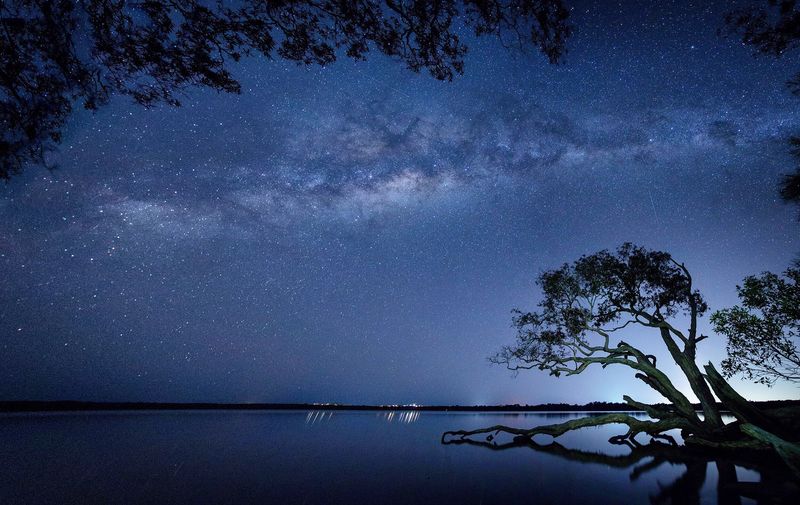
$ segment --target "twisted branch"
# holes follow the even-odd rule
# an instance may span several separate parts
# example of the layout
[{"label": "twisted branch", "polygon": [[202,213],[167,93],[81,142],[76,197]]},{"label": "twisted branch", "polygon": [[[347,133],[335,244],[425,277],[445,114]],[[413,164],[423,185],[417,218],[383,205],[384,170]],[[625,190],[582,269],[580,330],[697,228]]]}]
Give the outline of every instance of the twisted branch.
[{"label": "twisted branch", "polygon": [[601,415],[579,418],[557,424],[539,426],[529,429],[515,428],[503,425],[499,425],[473,430],[458,430],[444,432],[440,441],[445,444],[466,440],[475,435],[488,434],[486,438],[490,443],[499,433],[506,433],[517,437],[530,438],[538,434],[550,435],[555,438],[560,436],[569,431],[581,428],[611,424],[624,424],[628,426],[628,431],[624,434],[611,437],[610,442],[616,444],[623,444],[629,442],[638,445],[635,439],[636,434],[645,433],[652,436],[657,436],[670,429],[689,429],[695,426],[683,418],[674,416],[654,421],[640,420],[628,414],[620,413],[610,413]]}]

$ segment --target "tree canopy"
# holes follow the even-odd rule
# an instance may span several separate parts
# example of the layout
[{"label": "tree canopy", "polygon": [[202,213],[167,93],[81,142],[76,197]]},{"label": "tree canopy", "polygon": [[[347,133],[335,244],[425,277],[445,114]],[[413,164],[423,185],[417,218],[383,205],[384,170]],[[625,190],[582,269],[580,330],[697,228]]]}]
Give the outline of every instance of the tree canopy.
[{"label": "tree canopy", "polygon": [[44,153],[60,141],[64,125],[76,105],[93,111],[107,102],[112,95],[126,95],[145,107],[160,103],[180,105],[179,95],[191,85],[237,94],[241,89],[231,70],[231,63],[251,55],[290,60],[302,64],[329,65],[341,54],[361,61],[373,50],[396,60],[412,71],[427,70],[435,79],[448,80],[463,72],[467,48],[460,35],[469,30],[477,36],[496,35],[507,48],[537,48],[552,62],[558,62],[565,53],[565,43],[570,34],[569,11],[561,0],[350,0],[241,1],[229,4],[220,0],[9,0],[0,2],[0,56],[0,178],[8,178],[32,161],[44,162]]},{"label": "tree canopy", "polygon": [[[692,285],[692,278],[685,266],[675,261],[668,253],[649,250],[626,242],[614,252],[600,251],[541,274],[538,280],[543,296],[537,312],[514,311],[513,325],[518,330],[515,343],[504,348],[490,360],[515,370],[537,368],[556,376],[579,374],[592,365],[608,366],[613,365],[627,366],[636,372],[636,376],[669,400],[675,407],[673,414],[690,424],[714,429],[722,425],[713,395],[694,361],[697,344],[707,337],[697,333],[697,319],[705,313],[707,306],[702,296]],[[705,413],[704,421],[698,418],[689,400],[658,367],[654,356],[622,340],[614,346],[611,341],[612,334],[628,326],[638,326],[648,330],[662,342],[686,376]],[[680,313],[689,315],[690,327],[684,331],[670,323],[670,318]],[[633,405],[642,405],[625,397]]]},{"label": "tree canopy", "polygon": [[[542,273],[537,281],[544,297],[533,312],[514,311],[513,324],[517,331],[515,340],[489,359],[516,371],[535,368],[556,376],[581,374],[591,366],[624,366],[634,370],[635,376],[669,400],[668,406],[641,403],[626,395],[622,398],[632,408],[646,412],[653,420],[645,420],[621,413],[574,419],[555,425],[521,428],[500,425],[474,430],[447,431],[442,437],[443,443],[458,443],[471,440],[472,436],[488,433],[487,444],[498,445],[494,439],[501,431],[514,436],[514,444],[526,443],[539,433],[556,437],[575,429],[606,424],[626,424],[627,432],[610,438],[612,443],[637,446],[636,435],[648,434],[652,441],[661,440],[677,444],[668,431],[680,428],[685,444],[695,447],[726,449],[774,449],[795,472],[800,474],[800,446],[793,442],[797,439],[797,416],[771,413],[756,407],[738,394],[711,363],[705,364],[703,374],[695,361],[697,345],[708,337],[698,333],[698,321],[709,309],[701,293],[693,287],[693,279],[687,267],[669,254],[626,243],[613,252],[603,250]],[[784,280],[770,274],[748,279],[740,290],[745,309],[731,309],[732,313],[757,310],[763,323],[755,326],[754,331],[761,331],[763,325],[775,325],[769,329],[783,338],[797,335],[798,296],[797,279],[800,271],[790,270]],[[685,394],[659,366],[655,357],[639,346],[650,335],[664,345],[700,403],[702,417]],[[630,331],[640,330],[636,346],[624,341],[612,342],[612,335],[626,328]],[[729,410],[738,420],[725,425],[720,414],[722,408]],[[733,324],[730,330],[745,341],[749,336]],[[688,323],[683,329],[675,322],[678,315],[686,316]],[[744,368],[757,363],[735,356]],[[722,322],[728,312],[722,311],[714,319]]]},{"label": "tree canopy", "polygon": [[782,276],[769,272],[745,278],[742,286],[736,288],[742,305],[716,312],[710,317],[716,332],[726,336],[728,357],[722,362],[723,373],[729,377],[738,374],[756,382],[770,385],[779,380],[800,381],[800,354],[797,346],[800,335],[800,267],[791,267]]}]

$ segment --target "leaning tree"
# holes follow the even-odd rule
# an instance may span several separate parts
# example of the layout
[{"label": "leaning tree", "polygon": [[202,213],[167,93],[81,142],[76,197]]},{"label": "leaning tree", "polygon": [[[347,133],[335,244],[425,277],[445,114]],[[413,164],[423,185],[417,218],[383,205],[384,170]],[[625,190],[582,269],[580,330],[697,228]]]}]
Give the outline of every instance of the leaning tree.
[{"label": "leaning tree", "polygon": [[[556,376],[580,374],[591,367],[621,366],[631,369],[637,377],[665,398],[669,404],[650,405],[637,401],[626,395],[623,400],[634,409],[646,412],[653,420],[644,420],[625,413],[614,413],[576,419],[559,424],[522,429],[499,425],[477,430],[445,432],[443,442],[462,441],[479,434],[487,434],[490,442],[502,432],[527,440],[540,433],[556,437],[574,429],[609,424],[627,424],[627,432],[611,438],[611,443],[638,444],[635,438],[640,433],[675,444],[668,431],[679,429],[686,445],[709,448],[775,448],[794,469],[800,471],[797,447],[786,440],[797,438],[797,431],[783,420],[758,409],[738,395],[710,363],[701,371],[695,361],[697,345],[708,337],[698,332],[698,320],[709,309],[700,292],[695,289],[688,269],[665,252],[653,251],[626,243],[615,252],[601,251],[542,274],[537,281],[544,295],[537,312],[514,311],[513,325],[517,330],[516,340],[489,360],[515,370],[538,369]],[[646,343],[646,335],[662,343],[686,379],[701,408],[702,416],[686,395],[658,365],[656,357],[637,344],[611,340],[616,332],[637,329],[642,330],[636,341]],[[736,423],[724,424],[714,393],[738,419]],[[680,315],[688,318],[688,327],[681,328],[674,322]]]}]

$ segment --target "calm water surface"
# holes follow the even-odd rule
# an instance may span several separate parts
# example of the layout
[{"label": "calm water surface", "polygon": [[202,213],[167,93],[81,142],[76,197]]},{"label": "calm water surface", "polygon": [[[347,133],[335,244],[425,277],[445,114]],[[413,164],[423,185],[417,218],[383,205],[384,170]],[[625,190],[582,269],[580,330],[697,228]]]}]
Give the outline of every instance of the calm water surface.
[{"label": "calm water surface", "polygon": [[740,481],[760,481],[760,472],[731,464],[721,466],[713,461],[659,462],[655,456],[629,458],[630,448],[610,445],[606,439],[625,430],[622,426],[593,427],[558,438],[559,445],[542,450],[519,446],[500,451],[472,445],[441,445],[441,432],[453,429],[470,429],[499,424],[526,427],[563,421],[580,414],[391,412],[343,411],[193,411],[189,412],[133,412],[0,415],[0,503],[145,503],[382,504],[435,503],[440,504],[539,503],[639,503],[693,501],[718,504],[719,472]]}]

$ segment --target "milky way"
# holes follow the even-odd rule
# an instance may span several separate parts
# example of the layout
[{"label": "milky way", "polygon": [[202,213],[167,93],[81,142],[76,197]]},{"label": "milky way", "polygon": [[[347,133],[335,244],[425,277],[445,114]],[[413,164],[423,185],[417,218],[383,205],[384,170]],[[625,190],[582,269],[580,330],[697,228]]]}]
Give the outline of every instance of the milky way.
[{"label": "milky way", "polygon": [[[530,372],[516,378],[485,359],[511,338],[510,308],[533,308],[539,296],[533,281],[538,273],[581,255],[629,241],[669,251],[688,265],[714,310],[736,303],[735,285],[747,274],[784,269],[800,249],[796,210],[780,202],[777,191],[780,175],[793,169],[785,138],[800,131],[798,103],[783,86],[795,69],[793,60],[754,58],[747,48],[717,35],[727,2],[703,9],[656,1],[649,9],[573,2],[576,31],[565,63],[551,67],[538,55],[511,54],[489,40],[472,41],[465,76],[444,84],[372,54],[368,62],[340,61],[325,69],[249,59],[235,69],[244,91],[240,96],[193,90],[178,108],[141,109],[121,98],[95,114],[76,114],[54,159],[55,172],[33,167],[0,189],[0,331],[4,365],[0,370],[0,398],[183,401],[333,401],[357,403],[493,403],[620,400],[623,393],[658,400],[623,369],[558,380]],[[754,398],[797,397],[795,387],[772,387],[736,385]],[[714,337],[705,342],[698,359],[720,361],[725,341]]]}]

